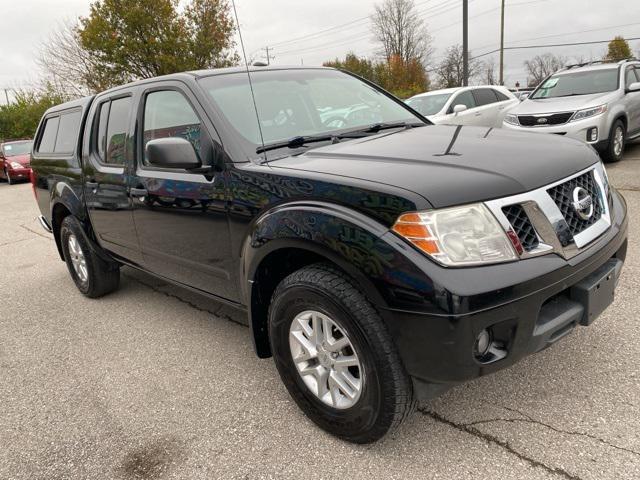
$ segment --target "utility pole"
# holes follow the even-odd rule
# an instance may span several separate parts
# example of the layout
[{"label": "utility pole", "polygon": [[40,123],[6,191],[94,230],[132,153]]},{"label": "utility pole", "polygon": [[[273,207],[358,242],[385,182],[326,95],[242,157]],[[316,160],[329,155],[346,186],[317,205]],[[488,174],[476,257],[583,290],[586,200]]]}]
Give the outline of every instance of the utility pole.
[{"label": "utility pole", "polygon": [[6,102],[6,105],[9,105],[9,101],[8,92],[9,89],[6,88],[2,89],[4,90]]},{"label": "utility pole", "polygon": [[468,6],[468,0],[463,0],[463,86],[468,86],[469,77],[468,66]]},{"label": "utility pole", "polygon": [[501,29],[500,52],[500,56],[499,77],[499,84],[504,86],[504,31],[505,9],[505,0],[502,0],[501,5]]},{"label": "utility pole", "polygon": [[270,65],[270,61],[271,59],[275,59],[275,56],[271,55],[270,54],[270,47],[267,46],[262,49],[263,50],[266,52],[266,57],[267,65]]}]

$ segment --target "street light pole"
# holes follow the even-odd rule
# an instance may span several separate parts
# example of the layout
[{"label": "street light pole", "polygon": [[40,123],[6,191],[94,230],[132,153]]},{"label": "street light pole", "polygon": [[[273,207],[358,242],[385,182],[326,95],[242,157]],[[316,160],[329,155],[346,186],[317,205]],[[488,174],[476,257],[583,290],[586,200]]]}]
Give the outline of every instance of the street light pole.
[{"label": "street light pole", "polygon": [[500,52],[500,61],[499,82],[500,85],[504,85],[504,31],[505,9],[505,0],[502,0],[501,5],[501,29]]},{"label": "street light pole", "polygon": [[468,62],[469,58],[468,57],[468,0],[463,0],[463,86],[467,86],[469,81]]}]

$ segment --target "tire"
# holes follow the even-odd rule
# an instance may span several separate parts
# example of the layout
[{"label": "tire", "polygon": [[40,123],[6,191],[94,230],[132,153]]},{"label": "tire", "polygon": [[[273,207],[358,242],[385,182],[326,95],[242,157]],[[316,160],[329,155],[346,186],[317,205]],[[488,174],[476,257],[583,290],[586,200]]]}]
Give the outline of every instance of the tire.
[{"label": "tire", "polygon": [[[274,361],[284,384],[297,404],[309,418],[324,430],[342,439],[356,443],[372,443],[397,428],[415,408],[412,383],[404,368],[386,327],[377,311],[347,276],[327,265],[315,264],[301,269],[289,275],[276,287],[269,310],[269,334]],[[333,338],[345,336],[350,345],[341,351],[335,361],[356,357],[359,361],[359,367],[350,366],[347,373],[352,382],[359,380],[360,390],[355,399],[348,397],[345,390],[338,389],[334,400],[335,380],[333,389],[321,399],[305,381],[315,382],[316,377],[312,375],[301,376],[293,358],[298,342],[290,339],[291,331],[309,316],[319,315],[323,324],[327,317],[337,328],[330,328]],[[298,362],[309,371],[309,366],[320,368],[327,355],[323,345],[317,348],[316,359]],[[308,350],[302,349],[300,354],[302,359]],[[315,325],[311,319],[307,325]]]},{"label": "tire", "polygon": [[11,178],[8,172],[8,171],[5,170],[4,172],[6,180],[9,185],[12,185],[14,182]]},{"label": "tire", "polygon": [[[90,298],[97,298],[105,295],[117,289],[119,285],[120,274],[118,264],[108,262],[98,256],[90,245],[80,222],[74,216],[69,215],[62,221],[60,232],[60,239],[64,258],[71,276],[79,291],[84,295]],[[76,268],[80,262],[84,267]]]},{"label": "tire", "polygon": [[626,130],[624,124],[621,120],[617,120],[611,128],[609,142],[607,148],[603,152],[602,156],[604,161],[608,163],[613,163],[618,162],[623,158],[626,136]]}]

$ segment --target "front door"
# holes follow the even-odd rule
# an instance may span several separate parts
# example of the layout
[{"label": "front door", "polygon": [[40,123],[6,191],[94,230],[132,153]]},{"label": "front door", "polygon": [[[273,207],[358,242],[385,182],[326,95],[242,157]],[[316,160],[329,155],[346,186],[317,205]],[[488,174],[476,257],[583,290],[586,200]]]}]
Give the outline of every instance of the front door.
[{"label": "front door", "polygon": [[107,250],[134,264],[140,264],[142,259],[133,220],[132,203],[128,194],[128,174],[133,154],[132,137],[133,102],[131,95],[120,95],[116,97],[99,98],[90,113],[87,128],[91,128],[90,143],[85,151],[83,166],[84,193],[91,222],[99,244]]},{"label": "front door", "polygon": [[[629,124],[627,128],[628,132],[627,132],[630,136],[634,136],[640,134],[640,92],[629,92],[625,94],[625,103],[628,116],[628,120]],[[640,82],[640,68],[628,66],[625,73],[625,90],[629,88],[633,83]]]},{"label": "front door", "polygon": [[205,173],[190,172],[182,169],[157,168],[148,163],[145,152],[146,143],[153,139],[168,137],[181,137],[189,140],[201,159],[207,158],[207,149],[214,149],[215,133],[203,120],[206,116],[194,96],[177,82],[164,82],[161,87],[152,87],[142,93],[138,115],[139,133],[135,175],[132,180],[130,193],[134,207],[134,219],[146,269],[164,277],[230,300],[239,300],[238,290],[231,280],[232,263],[227,218],[226,183],[223,172]]}]

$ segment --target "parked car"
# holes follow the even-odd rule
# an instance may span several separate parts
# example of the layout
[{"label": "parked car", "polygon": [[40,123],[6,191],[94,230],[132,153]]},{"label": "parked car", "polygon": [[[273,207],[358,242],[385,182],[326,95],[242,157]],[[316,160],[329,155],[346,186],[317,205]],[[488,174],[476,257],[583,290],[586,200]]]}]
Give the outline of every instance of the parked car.
[{"label": "parked car", "polygon": [[0,143],[0,177],[11,184],[18,180],[29,180],[31,171],[30,166],[30,154],[33,142],[29,140],[20,140]]},{"label": "parked car", "polygon": [[518,99],[506,88],[499,86],[474,86],[437,90],[428,92],[411,97],[405,102],[410,106],[428,118],[432,123],[452,125],[467,125],[493,127],[501,127],[505,113],[518,104]]},{"label": "parked car", "polygon": [[530,96],[507,115],[504,120],[504,127],[509,129],[542,133],[550,133],[575,138],[592,145],[601,155],[605,161],[616,162],[622,159],[626,142],[640,136],[640,60],[625,60],[620,62],[599,64],[591,63],[568,67],[552,75],[542,82]]},{"label": "parked car", "polygon": [[[537,136],[501,129],[435,125],[375,85],[344,72],[325,68],[251,67],[253,99],[244,68],[191,72],[140,81],[48,109],[37,130],[32,160],[34,189],[43,227],[53,233],[56,247],[80,293],[95,299],[118,288],[120,267],[127,265],[246,311],[249,333],[259,358],[273,357],[284,384],[301,409],[322,428],[348,441],[364,443],[374,441],[399,425],[411,412],[417,399],[430,398],[459,383],[500,370],[557,342],[579,325],[589,325],[611,303],[627,250],[627,214],[624,200],[608,182],[605,170],[594,150],[580,142],[556,136],[542,143]],[[320,112],[349,106],[366,103],[380,121],[340,128],[322,123]]]}]

